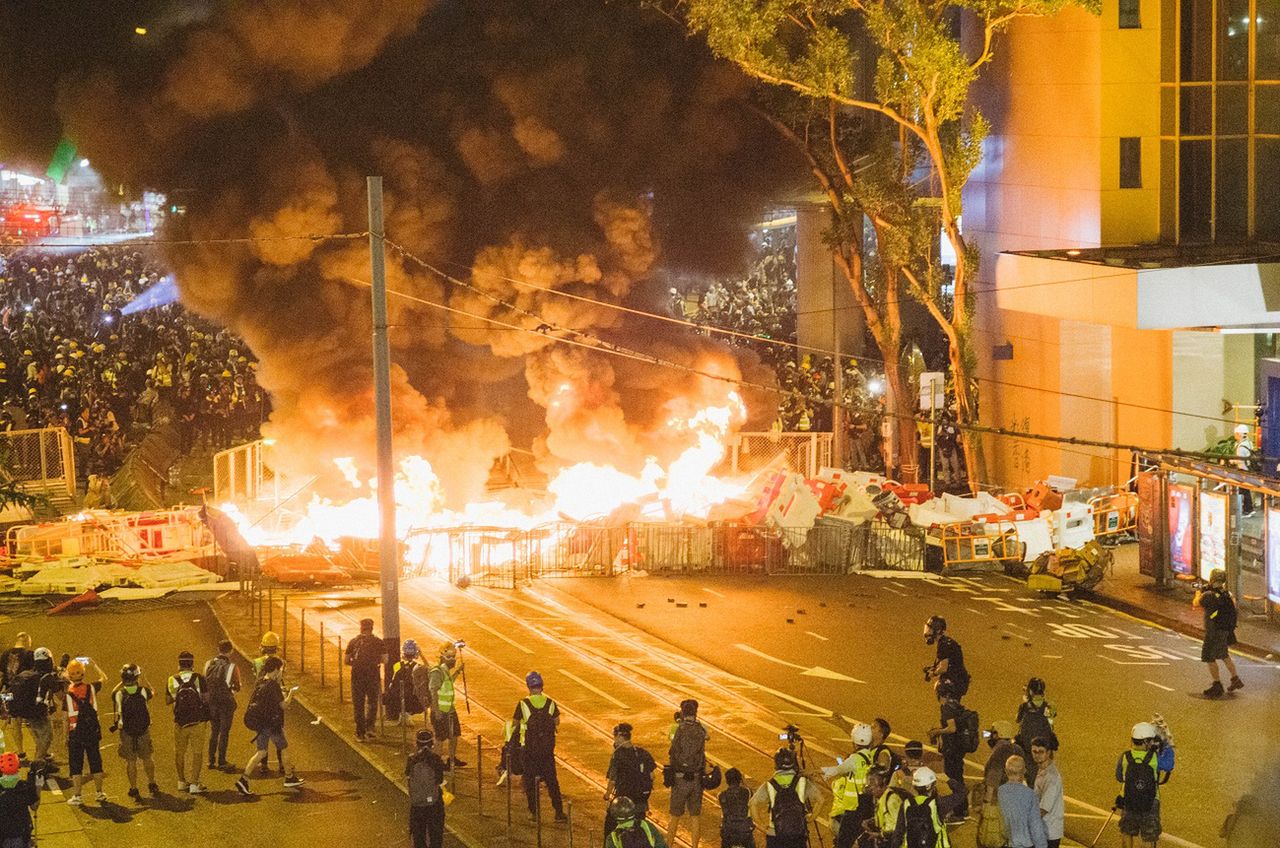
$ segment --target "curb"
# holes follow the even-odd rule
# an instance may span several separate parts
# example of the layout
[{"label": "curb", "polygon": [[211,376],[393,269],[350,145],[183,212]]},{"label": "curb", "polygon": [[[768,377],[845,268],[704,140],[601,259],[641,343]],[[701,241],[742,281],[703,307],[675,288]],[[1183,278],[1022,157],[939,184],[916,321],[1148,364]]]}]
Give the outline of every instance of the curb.
[{"label": "curb", "polygon": [[[1192,625],[1177,617],[1167,615],[1134,602],[1095,592],[1090,593],[1089,599],[1100,605],[1139,619],[1153,623],[1165,628],[1202,641],[1206,635],[1203,628]],[[1238,641],[1232,647],[1235,651],[1261,660],[1274,659],[1277,650],[1261,647],[1248,642]]]},{"label": "curb", "polygon": [[[357,755],[365,761],[407,797],[408,789],[402,775],[387,767],[372,755],[367,749],[354,745],[344,732],[320,712],[313,707],[308,698],[299,692],[294,695],[293,700],[314,717]],[[248,662],[251,655],[245,652],[226,626],[213,602],[209,601],[207,605],[228,640],[232,642],[234,650]],[[447,816],[445,830],[467,848],[488,848],[484,844],[460,833],[448,825]]]}]

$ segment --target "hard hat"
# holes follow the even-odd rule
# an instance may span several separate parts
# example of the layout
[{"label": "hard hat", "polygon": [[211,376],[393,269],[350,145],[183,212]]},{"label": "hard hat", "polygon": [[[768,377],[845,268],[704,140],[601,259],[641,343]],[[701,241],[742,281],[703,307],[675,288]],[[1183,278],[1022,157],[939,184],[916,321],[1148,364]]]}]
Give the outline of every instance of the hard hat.
[{"label": "hard hat", "polygon": [[280,640],[278,635],[272,631],[268,631],[263,634],[261,641],[261,647],[265,649],[270,648],[274,649],[279,647],[280,643]]},{"label": "hard hat", "polygon": [[1029,695],[1036,696],[1044,696],[1046,689],[1046,685],[1043,679],[1037,677],[1033,677],[1027,682],[1026,690]]},{"label": "hard hat", "polygon": [[788,748],[780,748],[774,755],[775,768],[778,770],[794,769],[796,765],[796,756],[794,752]]},{"label": "hard hat", "polygon": [[402,652],[404,656],[412,658],[420,655],[420,650],[415,640],[411,639],[408,639],[403,642]]},{"label": "hard hat", "polygon": [[18,648],[27,649],[31,649],[32,640],[29,634],[25,632],[20,632],[15,635],[13,647]]},{"label": "hard hat", "polygon": [[52,655],[50,650],[46,647],[39,647],[34,650],[33,657],[34,661],[48,660],[52,660]]},{"label": "hard hat", "polygon": [[865,747],[871,744],[873,732],[870,725],[863,723],[859,723],[854,725],[851,732],[851,737],[853,744],[859,747]]},{"label": "hard hat", "polygon": [[1227,578],[1227,574],[1224,569],[1216,568],[1211,571],[1209,577],[1209,583],[1214,584],[1225,585]]},{"label": "hard hat", "polygon": [[531,690],[540,689],[545,685],[542,677],[537,671],[530,671],[526,676],[525,680],[527,687]]},{"label": "hard hat", "polygon": [[19,772],[20,766],[20,760],[18,755],[13,752],[7,752],[0,755],[0,775],[9,776],[15,775]]},{"label": "hard hat", "polygon": [[918,788],[927,788],[933,786],[937,780],[937,775],[933,770],[926,766],[922,766],[915,769],[912,775],[912,785]]},{"label": "hard hat", "polygon": [[425,747],[434,744],[434,735],[431,729],[422,729],[417,732],[416,737],[416,743],[419,748]]},{"label": "hard hat", "polygon": [[631,798],[624,796],[618,796],[611,803],[609,809],[610,814],[618,823],[629,821],[636,818],[637,812],[635,803]]},{"label": "hard hat", "polygon": [[66,667],[67,677],[73,681],[78,681],[82,680],[85,674],[85,665],[78,660],[71,660]]},{"label": "hard hat", "polygon": [[441,656],[451,653],[456,654],[456,646],[452,641],[443,643],[440,647],[440,652]]},{"label": "hard hat", "polygon": [[1133,727],[1132,731],[1131,738],[1135,740],[1145,740],[1158,737],[1159,732],[1153,724],[1144,721],[1136,723]]},{"label": "hard hat", "polygon": [[1240,435],[1248,435],[1249,431],[1248,425],[1242,423],[1237,425],[1234,429],[1234,433]]},{"label": "hard hat", "polygon": [[129,683],[136,681],[140,674],[140,669],[136,664],[130,663],[123,666],[120,673],[122,682]]}]

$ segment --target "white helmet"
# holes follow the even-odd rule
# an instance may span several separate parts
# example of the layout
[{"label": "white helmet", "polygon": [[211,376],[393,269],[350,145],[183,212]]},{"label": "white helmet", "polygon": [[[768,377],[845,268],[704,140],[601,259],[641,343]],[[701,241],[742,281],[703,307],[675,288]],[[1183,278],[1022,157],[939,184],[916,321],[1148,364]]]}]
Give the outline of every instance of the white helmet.
[{"label": "white helmet", "polygon": [[933,770],[926,766],[922,766],[915,769],[912,776],[912,784],[917,788],[927,788],[934,785],[937,780],[937,775]]},{"label": "white helmet", "polygon": [[1139,722],[1133,726],[1131,738],[1135,740],[1145,740],[1158,737],[1159,733],[1158,729],[1152,724],[1144,721],[1145,722]]},{"label": "white helmet", "polygon": [[1247,436],[1249,433],[1249,429],[1248,425],[1242,423],[1237,425],[1234,429],[1234,433],[1239,435],[1243,435]]},{"label": "white helmet", "polygon": [[871,744],[873,733],[871,726],[864,723],[859,723],[854,725],[851,731],[851,737],[853,744],[859,747],[865,747]]}]

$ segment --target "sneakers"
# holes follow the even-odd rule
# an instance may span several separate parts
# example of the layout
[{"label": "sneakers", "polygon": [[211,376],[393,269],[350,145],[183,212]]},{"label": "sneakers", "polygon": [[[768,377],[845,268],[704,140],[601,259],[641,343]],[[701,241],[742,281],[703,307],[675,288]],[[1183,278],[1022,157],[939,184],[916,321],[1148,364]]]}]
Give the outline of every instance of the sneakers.
[{"label": "sneakers", "polygon": [[1244,683],[1238,676],[1234,676],[1231,680],[1230,684],[1227,688],[1227,691],[1232,692],[1244,688]]},{"label": "sneakers", "polygon": [[557,811],[554,817],[554,821],[558,823],[563,823],[568,821],[566,814],[562,811]]},{"label": "sneakers", "polygon": [[254,794],[250,788],[248,779],[242,775],[235,783],[235,788],[242,796],[250,796]]},{"label": "sneakers", "polygon": [[301,786],[305,783],[304,779],[295,775],[289,775],[284,780],[282,785],[286,788],[296,788]]},{"label": "sneakers", "polygon": [[96,793],[96,801],[100,803],[106,802],[109,798],[105,792],[100,791]]},{"label": "sneakers", "polygon": [[148,791],[152,796],[156,796],[160,794],[160,788],[158,784],[154,782],[150,782],[148,785]]},{"label": "sneakers", "polygon": [[188,792],[192,795],[197,795],[202,794],[206,791],[206,787],[203,784],[193,783],[189,785]]},{"label": "sneakers", "polygon": [[1216,698],[1221,697],[1226,693],[1220,681],[1214,681],[1210,687],[1203,691],[1203,695],[1208,698]]},{"label": "sneakers", "polygon": [[495,784],[495,786],[499,787],[505,784],[509,776],[509,772],[506,770],[502,770],[499,775]]},{"label": "sneakers", "polygon": [[136,801],[141,801],[141,794],[140,790],[136,787],[131,787],[127,793],[128,797]]},{"label": "sneakers", "polygon": [[190,784],[184,780],[180,780],[177,785],[176,791],[181,794],[187,793],[189,788]]},{"label": "sneakers", "polygon": [[66,804],[73,806],[83,806],[83,801],[80,795],[76,794],[71,796],[67,800]]},{"label": "sneakers", "polygon": [[468,764],[455,757],[451,761],[451,767],[464,767]]}]

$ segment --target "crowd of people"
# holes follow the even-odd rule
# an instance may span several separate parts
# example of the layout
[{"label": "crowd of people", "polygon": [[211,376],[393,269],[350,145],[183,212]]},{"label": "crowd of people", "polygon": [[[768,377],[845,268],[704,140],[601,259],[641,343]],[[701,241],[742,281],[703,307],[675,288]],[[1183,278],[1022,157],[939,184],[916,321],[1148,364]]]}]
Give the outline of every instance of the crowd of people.
[{"label": "crowd of people", "polygon": [[114,473],[128,451],[152,426],[168,421],[177,424],[188,449],[196,445],[218,449],[254,437],[268,410],[268,399],[255,380],[255,362],[241,340],[171,301],[125,314],[123,309],[164,280],[165,273],[156,256],[133,247],[116,246],[66,252],[47,248],[0,252],[0,430],[65,427],[75,441],[81,475]]}]

